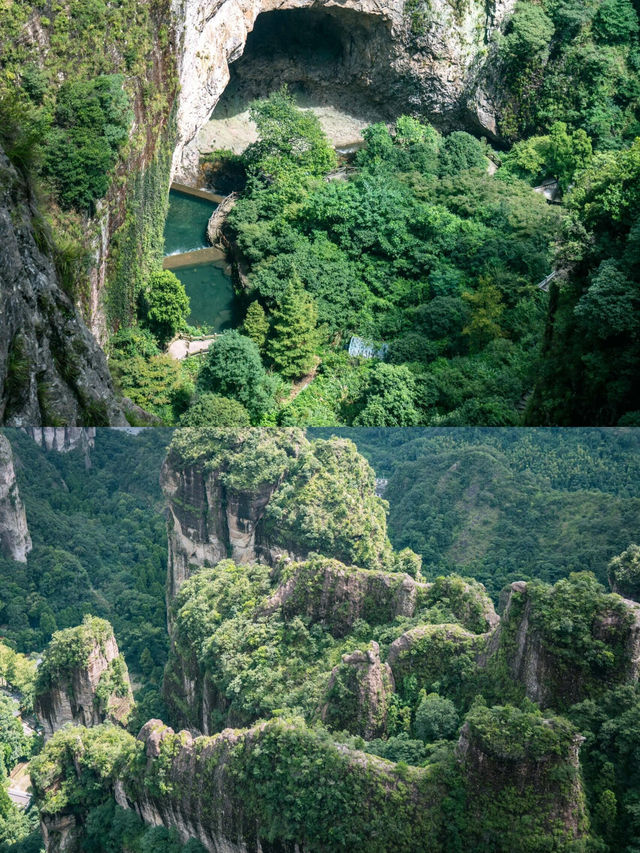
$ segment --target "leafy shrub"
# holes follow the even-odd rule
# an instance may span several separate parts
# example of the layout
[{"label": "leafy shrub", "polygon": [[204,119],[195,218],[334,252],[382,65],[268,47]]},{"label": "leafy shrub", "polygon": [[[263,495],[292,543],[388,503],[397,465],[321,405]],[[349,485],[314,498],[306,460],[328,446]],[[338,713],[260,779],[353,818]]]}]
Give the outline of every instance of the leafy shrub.
[{"label": "leafy shrub", "polygon": [[414,725],[414,731],[418,738],[427,744],[437,740],[451,738],[458,729],[459,719],[454,703],[450,700],[440,696],[436,693],[428,693],[421,701],[416,710]]},{"label": "leafy shrub", "polygon": [[87,81],[68,81],[62,84],[58,92],[53,124],[45,145],[44,172],[53,182],[62,207],[92,212],[96,201],[105,195],[109,186],[110,173],[116,163],[119,149],[127,138],[129,125],[132,118],[128,98],[122,87],[124,78],[120,75],[103,75]]}]

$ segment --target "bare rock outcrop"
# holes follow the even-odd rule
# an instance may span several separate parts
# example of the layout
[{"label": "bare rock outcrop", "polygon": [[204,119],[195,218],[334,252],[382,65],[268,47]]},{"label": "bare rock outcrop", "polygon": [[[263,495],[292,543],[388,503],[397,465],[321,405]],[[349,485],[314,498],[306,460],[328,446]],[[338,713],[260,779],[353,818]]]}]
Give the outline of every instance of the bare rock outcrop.
[{"label": "bare rock outcrop", "polygon": [[90,727],[108,721],[125,724],[134,703],[126,664],[120,653],[110,624],[104,620],[86,616],[81,626],[56,632],[45,652],[43,661],[39,669],[35,700],[35,713],[43,728],[45,739],[49,739],[58,730],[68,723]]},{"label": "bare rock outcrop", "polygon": [[352,653],[343,655],[341,663],[333,669],[327,686],[326,699],[321,712],[321,717],[326,724],[337,730],[345,729],[368,740],[384,735],[386,731],[389,701],[395,689],[393,675],[388,663],[381,663],[378,643],[373,640],[365,651],[356,650]]},{"label": "bare rock outcrop", "polygon": [[11,445],[5,436],[0,435],[0,553],[19,562],[26,562],[28,554],[32,547],[25,511],[20,496],[14,468]]},{"label": "bare rock outcrop", "polygon": [[483,85],[488,42],[514,7],[516,0],[472,0],[463,4],[449,0],[435,0],[411,13],[402,0],[381,3],[374,0],[315,3],[311,0],[224,0],[174,0],[180,86],[177,116],[178,141],[171,173],[181,181],[196,175],[198,163],[196,136],[208,119],[229,81],[229,64],[242,55],[248,35],[260,14],[286,10],[312,9],[315,16],[321,12],[331,18],[335,31],[337,61],[326,66],[326,77],[334,89],[349,87],[366,92],[372,102],[378,102],[389,112],[415,112],[443,124],[473,126],[495,134],[495,103],[491,89]]},{"label": "bare rock outcrop", "polygon": [[24,431],[38,444],[45,450],[66,453],[79,448],[86,452],[95,447],[96,427],[25,427]]},{"label": "bare rock outcrop", "polygon": [[219,243],[224,223],[226,218],[237,202],[238,197],[238,193],[234,192],[226,196],[213,213],[210,218],[207,225],[207,237],[211,245],[215,246]]}]

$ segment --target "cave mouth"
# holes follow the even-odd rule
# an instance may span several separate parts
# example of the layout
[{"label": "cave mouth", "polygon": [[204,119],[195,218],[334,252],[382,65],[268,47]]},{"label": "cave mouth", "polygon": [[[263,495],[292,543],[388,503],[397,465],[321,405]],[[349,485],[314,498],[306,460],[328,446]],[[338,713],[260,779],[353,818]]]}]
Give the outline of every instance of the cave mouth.
[{"label": "cave mouth", "polygon": [[254,99],[266,97],[285,83],[300,107],[309,107],[316,111],[332,143],[338,148],[359,142],[361,129],[375,121],[392,121],[400,114],[394,94],[395,78],[391,63],[392,42],[389,22],[378,16],[338,7],[273,10],[259,14],[241,55],[229,64],[230,80],[208,123],[200,133],[199,146],[202,154],[217,148],[230,148],[238,153],[255,139],[255,130],[248,119],[247,108]]}]

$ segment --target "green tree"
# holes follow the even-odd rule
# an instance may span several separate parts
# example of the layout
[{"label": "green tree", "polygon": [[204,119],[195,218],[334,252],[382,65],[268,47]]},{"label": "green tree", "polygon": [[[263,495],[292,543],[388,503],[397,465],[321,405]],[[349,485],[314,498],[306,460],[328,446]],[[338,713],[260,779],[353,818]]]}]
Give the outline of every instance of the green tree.
[{"label": "green tree", "polygon": [[548,166],[551,172],[558,181],[563,190],[567,189],[577,171],[588,166],[592,157],[592,146],[591,141],[583,129],[579,129],[569,134],[566,123],[558,121],[553,124],[550,130],[548,146],[546,157]]},{"label": "green tree", "polygon": [[435,693],[428,693],[421,701],[416,711],[414,726],[416,736],[427,743],[452,737],[458,728],[459,719],[454,703],[450,700]]},{"label": "green tree", "polygon": [[503,335],[500,323],[504,308],[500,291],[490,278],[481,276],[477,290],[464,292],[463,297],[471,307],[472,315],[470,320],[463,330],[463,334],[468,335],[472,350],[477,351],[483,348],[489,342]]},{"label": "green tree", "polygon": [[326,137],[315,114],[310,111],[298,109],[293,98],[285,86],[265,99],[250,104],[250,114],[257,127],[259,140],[248,147],[244,155],[247,172],[256,175],[267,175],[274,179],[292,177],[290,166],[295,166],[295,172],[315,176],[323,176],[336,164],[336,156]]},{"label": "green tree", "polygon": [[150,275],[144,295],[144,319],[150,330],[161,345],[167,343],[184,324],[189,314],[190,302],[183,285],[171,270],[160,270]]},{"label": "green tree", "polygon": [[471,135],[463,131],[455,131],[445,137],[440,158],[440,174],[445,175],[455,175],[464,170],[472,168],[480,168],[485,169],[487,164],[481,143]]},{"label": "green tree", "polygon": [[250,426],[250,416],[246,408],[237,400],[210,393],[204,393],[199,395],[179,420],[179,427],[202,427],[206,426],[229,427]]},{"label": "green tree", "polygon": [[372,369],[366,388],[359,401],[362,409],[353,422],[355,426],[414,426],[420,423],[420,416],[415,404],[415,380],[410,370],[405,366],[377,363]]},{"label": "green tree", "polygon": [[62,207],[92,212],[95,201],[106,194],[109,184],[109,175],[116,163],[118,151],[127,138],[129,125],[132,117],[127,94],[123,90],[124,77],[120,75],[101,75],[91,80],[65,81],[58,92],[53,125],[46,138],[44,172],[53,182]]},{"label": "green tree", "polygon": [[262,305],[256,300],[250,304],[244,321],[243,328],[244,334],[248,336],[257,346],[262,353],[269,330],[269,323]]},{"label": "green tree", "polygon": [[637,14],[630,0],[602,0],[599,8],[594,19],[594,30],[599,40],[611,43],[628,43],[633,35],[637,35],[639,27]]},{"label": "green tree", "polygon": [[625,551],[611,560],[608,566],[608,578],[612,590],[626,597],[636,600],[640,600],[640,546],[632,543]]},{"label": "green tree", "polygon": [[304,290],[298,276],[294,274],[279,305],[273,312],[272,330],[267,349],[268,354],[275,368],[285,379],[295,380],[308,373],[315,366],[316,352],[320,339],[317,323],[318,316],[315,301]]},{"label": "green tree", "polygon": [[552,21],[545,13],[541,6],[530,0],[519,0],[508,23],[507,32],[503,44],[504,54],[509,62],[514,64],[521,63],[527,64],[536,59],[543,57],[547,52],[555,29]]},{"label": "green tree", "polygon": [[207,357],[198,377],[198,384],[201,390],[237,400],[248,410],[253,423],[274,406],[274,383],[268,376],[263,366],[257,346],[251,339],[234,330],[229,330],[220,335],[209,349]]}]

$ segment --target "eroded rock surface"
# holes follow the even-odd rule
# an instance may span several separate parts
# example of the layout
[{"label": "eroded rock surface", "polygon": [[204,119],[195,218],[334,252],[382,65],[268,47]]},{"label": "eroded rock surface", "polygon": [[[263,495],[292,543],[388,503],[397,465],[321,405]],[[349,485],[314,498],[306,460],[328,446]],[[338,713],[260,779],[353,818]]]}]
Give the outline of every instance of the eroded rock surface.
[{"label": "eroded rock surface", "polygon": [[26,562],[28,554],[32,547],[24,506],[21,500],[15,473],[11,445],[5,436],[0,435],[0,553],[19,562]]},{"label": "eroded rock surface", "polygon": [[299,430],[234,430],[211,430],[205,433],[177,431],[162,470],[161,484],[168,503],[168,594],[171,599],[196,566],[212,565],[229,556],[239,563],[263,562],[274,565],[283,557],[302,561],[310,552],[323,553],[347,563],[352,562],[368,568],[389,566],[392,561],[383,502],[376,497],[373,471],[351,442],[343,438],[309,442]]},{"label": "eroded rock surface", "polygon": [[109,623],[100,619],[86,617],[82,625],[55,634],[44,656],[39,672],[35,701],[35,713],[43,728],[45,739],[49,739],[57,731],[68,723],[90,727],[108,721],[125,724],[133,705],[133,698],[127,669]]},{"label": "eroded rock surface", "polygon": [[[588,695],[619,683],[637,681],[640,669],[640,604],[611,594],[594,594],[588,610],[584,602],[561,608],[562,625],[546,616],[548,608],[558,601],[562,593],[562,581],[554,587],[544,588],[521,581],[511,584],[507,595],[501,622],[489,644],[489,656],[494,658],[503,656],[512,678],[523,686],[527,696],[544,707],[563,707],[580,701]],[[580,621],[585,612],[592,613],[584,630]],[[583,582],[597,585],[595,580]],[[585,654],[587,646],[591,653]]]},{"label": "eroded rock surface", "polygon": [[26,427],[25,432],[38,444],[45,450],[66,453],[78,448],[85,450],[93,448],[95,444],[96,428],[92,427],[85,428],[79,427]]},{"label": "eroded rock surface", "polygon": [[27,185],[0,148],[0,319],[0,422],[8,426],[28,426],[57,423],[74,425],[84,423],[126,425],[126,420],[116,397],[104,354],[82,320],[73,302],[62,289],[52,261],[42,248],[43,236],[37,237],[34,225],[36,211]]},{"label": "eroded rock surface", "polygon": [[[319,4],[309,0],[223,0],[174,0],[180,88],[177,117],[178,143],[173,162],[173,175],[183,181],[196,174],[198,164],[197,135],[208,119],[229,81],[229,64],[241,56],[248,36],[259,14],[302,9],[311,10],[305,26],[311,26],[321,11],[335,33],[330,57],[315,71],[315,82],[325,82],[337,92],[347,87],[366,92],[367,97],[391,113],[414,112],[448,126],[467,125],[495,133],[495,96],[483,83],[488,40],[515,6],[515,0],[472,0],[463,4],[449,0],[434,0],[415,13],[425,16],[417,23],[406,9],[403,0],[349,0]],[[258,62],[253,74],[265,78],[275,73],[269,62],[262,68]],[[280,84],[288,78],[285,65],[276,73]]]},{"label": "eroded rock surface", "polygon": [[268,614],[280,609],[286,618],[298,615],[306,617],[310,623],[320,622],[329,627],[335,636],[340,637],[348,633],[359,618],[371,624],[380,624],[393,621],[397,616],[411,617],[425,601],[430,588],[429,584],[417,582],[407,574],[376,571],[369,571],[347,566],[337,561],[323,558],[314,558],[293,568],[291,575],[277,590],[264,607],[264,613]]},{"label": "eroded rock surface", "polygon": [[327,686],[326,703],[322,709],[322,719],[328,725],[339,730],[345,729],[368,740],[383,736],[386,732],[389,701],[395,689],[393,675],[389,664],[380,662],[380,652],[378,643],[373,640],[365,651],[357,650],[351,653],[343,655],[341,663],[333,669]]}]

